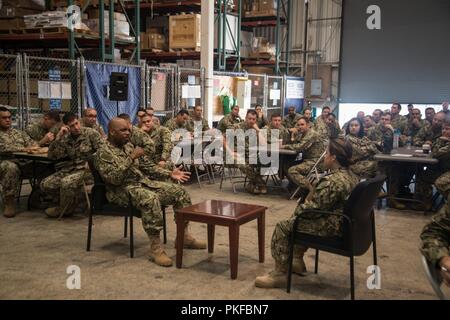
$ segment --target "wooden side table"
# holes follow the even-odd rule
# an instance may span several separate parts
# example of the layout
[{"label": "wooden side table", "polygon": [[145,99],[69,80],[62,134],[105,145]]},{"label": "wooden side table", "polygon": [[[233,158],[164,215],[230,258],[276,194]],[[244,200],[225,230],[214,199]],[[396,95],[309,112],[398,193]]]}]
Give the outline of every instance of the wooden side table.
[{"label": "wooden side table", "polygon": [[256,219],[258,224],[258,237],[259,259],[260,263],[264,262],[265,240],[265,213],[266,207],[255,205],[216,200],[209,200],[184,208],[175,210],[175,216],[177,227],[177,235],[176,264],[177,268],[182,268],[182,262],[185,223],[190,221],[206,223],[208,232],[208,252],[213,254],[214,248],[215,225],[227,226],[229,230],[230,264],[231,274],[231,279],[237,279],[238,263],[239,237],[239,231],[240,225]]}]

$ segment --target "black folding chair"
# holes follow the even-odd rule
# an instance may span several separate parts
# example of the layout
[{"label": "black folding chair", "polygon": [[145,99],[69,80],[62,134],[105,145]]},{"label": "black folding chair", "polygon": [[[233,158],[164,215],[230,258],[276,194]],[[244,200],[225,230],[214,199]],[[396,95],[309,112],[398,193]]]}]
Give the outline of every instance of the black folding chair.
[{"label": "black folding chair", "polygon": [[[87,251],[90,251],[91,243],[93,219],[93,215],[122,216],[124,217],[124,238],[127,238],[128,224],[129,220],[130,244],[130,257],[134,258],[134,242],[133,221],[133,217],[141,218],[141,213],[132,204],[130,196],[129,197],[129,202],[128,207],[122,207],[109,203],[106,197],[106,186],[98,171],[95,168],[92,162],[89,162],[89,166],[94,178],[94,185],[91,191],[91,197],[89,215],[87,246]],[[163,233],[164,243],[168,242],[167,241],[165,207],[162,207],[163,219]]]},{"label": "black folding chair", "polygon": [[432,265],[430,261],[427,260],[425,256],[422,255],[422,264],[424,268],[427,278],[435,293],[440,300],[449,300],[450,298],[450,297],[446,297],[441,288],[443,281],[443,280],[436,266]]},{"label": "black folding chair", "polygon": [[290,293],[292,274],[292,269],[294,245],[299,245],[310,248],[316,249],[315,264],[315,273],[318,274],[318,268],[319,250],[321,250],[350,258],[351,299],[354,300],[355,296],[354,273],[354,257],[364,255],[371,245],[373,246],[373,263],[377,266],[375,220],[373,207],[382,186],[386,178],[384,175],[379,175],[374,178],[359,183],[352,192],[345,206],[342,214],[334,212],[317,210],[305,210],[304,213],[315,213],[323,215],[338,216],[342,217],[344,221],[344,237],[327,238],[304,233],[297,229],[301,215],[296,218],[294,222],[289,245],[289,265],[287,279],[287,292]]}]

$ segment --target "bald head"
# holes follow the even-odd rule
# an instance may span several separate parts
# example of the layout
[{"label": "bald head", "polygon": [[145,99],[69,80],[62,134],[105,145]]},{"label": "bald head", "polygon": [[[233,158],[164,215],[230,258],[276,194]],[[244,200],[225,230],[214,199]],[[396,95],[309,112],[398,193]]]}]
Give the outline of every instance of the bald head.
[{"label": "bald head", "polygon": [[130,134],[130,129],[128,121],[124,119],[120,118],[114,118],[109,122],[108,127],[108,140],[113,144],[117,146],[122,146],[126,144],[129,140]]}]

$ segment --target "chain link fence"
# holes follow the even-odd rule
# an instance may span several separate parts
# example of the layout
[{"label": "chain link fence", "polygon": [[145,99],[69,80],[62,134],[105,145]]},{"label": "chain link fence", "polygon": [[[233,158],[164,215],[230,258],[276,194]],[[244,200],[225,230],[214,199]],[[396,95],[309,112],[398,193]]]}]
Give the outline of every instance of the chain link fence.
[{"label": "chain link fence", "polygon": [[203,106],[204,102],[204,69],[179,68],[178,71],[178,111],[181,109],[186,109],[188,110],[193,108],[196,106]]},{"label": "chain link fence", "polygon": [[176,69],[163,67],[146,66],[145,97],[145,107],[150,107],[154,109],[155,115],[160,118],[161,123],[164,123],[168,118],[172,118],[177,109],[177,92],[178,92],[176,83],[178,78],[176,74]]},{"label": "chain link fence", "polygon": [[[95,61],[87,61],[81,58],[75,60],[30,56],[23,54],[14,55],[0,54],[0,104],[9,107],[13,113],[14,127],[23,128],[40,118],[43,113],[49,110],[58,110],[62,112],[72,112],[81,116],[82,110],[88,107],[103,109],[104,105],[88,105],[86,95],[89,84],[86,77],[86,63],[137,68],[137,77],[141,79],[138,84],[140,93],[139,107],[154,109],[156,115],[160,117],[162,123],[181,109],[191,109],[195,106],[204,106],[205,82],[205,74],[204,69],[196,69],[173,67],[161,67],[149,66],[143,60],[140,65],[119,63],[110,63]],[[247,83],[250,93],[245,99],[245,104],[252,108],[259,104],[263,106],[264,111],[268,119],[273,112],[282,112],[285,81],[283,77],[258,74],[227,72],[214,72],[215,76],[239,77],[243,80],[248,79]],[[106,93],[109,89],[109,76],[103,80],[102,88]]]},{"label": "chain link fence", "polygon": [[13,128],[23,129],[23,89],[22,66],[22,57],[19,55],[12,55],[0,54],[0,106],[5,106],[11,111],[13,118]]},{"label": "chain link fence", "polygon": [[57,110],[61,112],[71,112],[80,115],[81,109],[81,105],[80,94],[81,90],[80,67],[80,60],[75,60],[37,57],[24,55],[24,66],[23,70],[24,80],[24,126],[36,121],[45,112],[51,110]]},{"label": "chain link fence", "polygon": [[270,116],[274,113],[279,113],[283,116],[284,102],[284,78],[281,76],[267,76],[266,102],[267,118],[270,119]]}]

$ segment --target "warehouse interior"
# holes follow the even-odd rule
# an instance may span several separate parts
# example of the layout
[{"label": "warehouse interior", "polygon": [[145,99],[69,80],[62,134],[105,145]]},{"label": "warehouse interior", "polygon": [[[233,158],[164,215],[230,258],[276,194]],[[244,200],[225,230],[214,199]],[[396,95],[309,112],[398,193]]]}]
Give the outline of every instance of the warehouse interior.
[{"label": "warehouse interior", "polygon": [[[448,109],[450,98],[450,2],[444,0],[57,0],[0,0],[0,229],[0,300],[413,300],[450,299],[450,113]],[[277,163],[258,165],[230,166],[207,162],[203,152],[199,163],[194,162],[198,121],[202,121],[200,153],[209,145],[228,153],[228,129],[256,130],[258,142],[265,141],[265,153]],[[147,180],[165,184],[167,188],[146,186],[141,177],[138,188],[151,190],[156,197],[133,198],[137,181],[111,184],[100,164],[108,146],[119,144],[119,126],[129,123],[127,141],[139,154],[125,154],[127,169],[117,166],[107,172],[112,179],[137,179],[131,168],[145,158],[166,175],[141,173]],[[340,239],[308,235],[294,247],[292,225],[312,209],[341,214]],[[67,166],[85,174],[62,187]],[[306,269],[296,273],[296,251],[299,246],[309,248],[301,257]],[[109,195],[120,188],[126,196],[125,206],[116,204]],[[265,129],[277,131],[279,144],[260,138]],[[331,141],[341,142],[349,164],[344,165]],[[294,264],[291,285],[288,268],[280,262],[288,253]],[[289,248],[279,241],[283,221],[291,223],[288,235],[283,234]],[[73,210],[68,214],[62,196],[69,190]],[[335,184],[326,182],[345,166],[345,175]],[[89,134],[86,140],[63,146],[64,141],[75,138]],[[117,205],[121,214],[98,209],[102,206]],[[142,145],[133,142],[133,131],[144,135]],[[52,194],[44,191],[53,176]],[[204,250],[189,250],[190,241]],[[160,151],[168,148],[168,156],[159,158]]]}]

